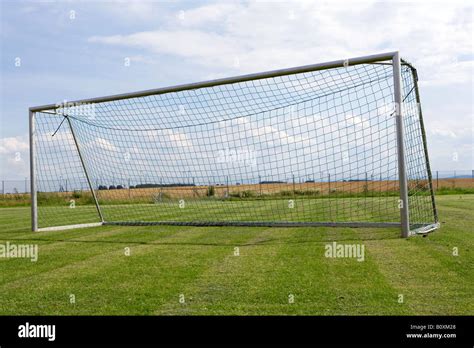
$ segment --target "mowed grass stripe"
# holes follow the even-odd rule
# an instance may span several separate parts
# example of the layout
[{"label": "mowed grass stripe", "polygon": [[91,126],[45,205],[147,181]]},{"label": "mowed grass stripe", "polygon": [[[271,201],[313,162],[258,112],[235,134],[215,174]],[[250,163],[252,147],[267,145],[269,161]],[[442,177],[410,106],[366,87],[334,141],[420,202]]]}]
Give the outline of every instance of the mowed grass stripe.
[{"label": "mowed grass stripe", "polygon": [[[240,255],[235,257],[233,248],[229,248],[226,257],[209,269],[183,291],[188,297],[185,303],[174,302],[157,309],[156,314],[227,315],[250,315],[317,314],[321,315],[353,313],[358,314],[378,314],[382,313],[405,314],[410,312],[397,304],[397,293],[386,281],[384,277],[373,264],[373,259],[359,262],[354,259],[329,259],[324,256],[326,242],[321,242],[325,237],[309,229],[284,228],[286,229],[269,229],[262,231],[252,239],[250,245],[240,247]],[[292,294],[295,303],[288,303]]]},{"label": "mowed grass stripe", "polygon": [[[470,194],[467,194],[463,195],[458,195],[440,196],[436,196],[435,199],[436,203],[444,208],[449,207],[455,209],[464,209],[467,207],[471,206],[471,208],[474,201],[474,195]],[[441,216],[443,215],[442,213]]]},{"label": "mowed grass stripe", "polygon": [[[185,303],[181,303],[176,299],[157,308],[153,313],[158,315],[179,314],[246,314],[239,311],[239,306],[244,298],[253,302],[257,300],[253,295],[259,287],[264,286],[260,281],[261,279],[254,276],[254,272],[265,272],[260,258],[255,256],[259,249],[257,245],[274,238],[274,234],[278,229],[265,228],[258,231],[254,229],[254,234],[245,245],[238,244],[230,245],[223,250],[223,257],[215,262],[192,283],[188,283],[182,290],[182,294],[185,295]],[[267,262],[271,262],[273,250],[277,245],[270,247],[265,243],[265,255]],[[247,273],[249,261],[253,266],[253,270]],[[239,256],[234,255],[235,247],[239,248]],[[257,264],[259,269],[254,269]]]},{"label": "mowed grass stripe", "polygon": [[11,236],[18,236],[19,233],[24,234],[29,234],[29,230],[31,225],[30,218],[30,207],[16,207],[14,208],[0,208],[0,238],[3,238]]},{"label": "mowed grass stripe", "polygon": [[451,244],[460,247],[464,247],[471,251],[474,247],[474,233],[472,233],[474,222],[474,195],[466,195],[461,198],[457,196],[445,197],[438,197],[437,199],[441,229],[435,232],[431,237],[440,242],[446,239]]},{"label": "mowed grass stripe", "polygon": [[[210,232],[202,228],[189,228],[178,232],[168,237],[156,239],[156,243],[140,244],[131,246],[131,256],[125,256],[122,248],[100,254],[33,277],[5,284],[1,289],[3,301],[0,309],[1,313],[20,314],[28,313],[35,314],[148,314],[162,301],[170,301],[177,298],[179,291],[205,268],[207,264],[216,258],[220,258],[220,251],[225,249],[217,245],[208,244],[203,246],[202,238]],[[246,239],[244,235],[226,231],[227,237],[234,237],[238,243],[244,243]],[[74,305],[69,304],[67,297],[69,293],[75,294],[78,302]],[[24,301],[28,302],[27,312],[14,304]],[[35,293],[26,292],[27,284],[36,284]],[[181,247],[180,257],[176,256],[176,247]]]},{"label": "mowed grass stripe", "polygon": [[[273,280],[277,288],[282,287],[286,284],[291,284],[291,292],[294,296],[291,313],[303,315],[309,313],[320,315],[341,315],[349,313],[357,315],[388,313],[395,314],[407,314],[396,306],[396,293],[374,264],[373,260],[368,256],[365,241],[347,239],[336,243],[340,245],[354,245],[365,246],[363,262],[354,257],[336,258],[325,257],[326,246],[332,246],[332,241],[310,244],[300,243],[295,245],[288,243],[280,250]],[[355,233],[355,229],[346,229],[348,239],[351,232]],[[282,313],[286,309],[280,308],[275,314]]]},{"label": "mowed grass stripe", "polygon": [[[429,252],[424,247],[420,247],[419,243],[423,243],[422,237],[415,237],[410,240],[387,240],[380,243],[376,241],[367,241],[370,255],[373,257],[380,272],[384,274],[387,280],[404,298],[404,303],[400,306],[406,306],[415,314],[421,315],[472,314],[472,304],[467,306],[460,305],[466,302],[467,296],[472,297],[472,283],[469,283],[455,271],[451,262],[440,259],[453,257],[448,255],[443,256]],[[468,267],[467,263],[463,262],[462,267]],[[433,301],[438,305],[432,306]]]},{"label": "mowed grass stripe", "polygon": [[[2,288],[2,292],[7,289],[14,290],[19,288],[23,288],[24,283],[30,283],[37,284],[39,289],[44,288],[54,287],[54,283],[65,285],[60,278],[66,278],[74,273],[79,272],[84,269],[97,269],[99,265],[106,265],[110,260],[114,260],[117,255],[124,255],[124,250],[122,246],[119,247],[115,244],[97,244],[81,248],[79,248],[81,256],[84,251],[87,251],[85,257],[76,258],[70,256],[62,260],[65,264],[49,269],[44,272],[35,274],[31,279],[27,279],[23,278],[17,281],[11,282],[7,284]],[[47,256],[55,260],[54,253],[50,252]],[[63,243],[57,246],[60,248],[64,247],[66,243]],[[155,233],[155,238],[164,238]],[[63,253],[63,250],[56,250],[59,254]],[[122,234],[124,229],[117,228]],[[67,248],[69,250],[73,249],[70,244]],[[87,288],[87,282],[81,285]]]},{"label": "mowed grass stripe", "polygon": [[122,250],[126,246],[130,246],[136,243],[147,243],[158,240],[161,241],[167,238],[172,239],[173,235],[180,232],[185,233],[185,230],[170,226],[156,231],[147,230],[137,234],[136,228],[130,228],[126,229],[115,226],[116,227],[93,228],[91,232],[85,229],[77,230],[73,234],[81,233],[73,237],[61,239],[61,236],[54,236],[54,232],[49,232],[52,234],[48,240],[46,236],[42,239],[36,240],[10,240],[10,243],[21,244],[38,244],[38,262],[31,262],[30,259],[18,258],[0,259],[1,264],[4,276],[0,280],[0,284],[4,284],[18,280],[23,280],[64,267],[77,262],[82,262],[100,255],[118,250]]}]

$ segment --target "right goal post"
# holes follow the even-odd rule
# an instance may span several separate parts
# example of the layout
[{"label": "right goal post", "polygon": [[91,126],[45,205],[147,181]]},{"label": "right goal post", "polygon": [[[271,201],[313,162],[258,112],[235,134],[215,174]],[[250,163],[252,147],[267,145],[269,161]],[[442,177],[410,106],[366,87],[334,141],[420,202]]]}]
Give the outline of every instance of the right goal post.
[{"label": "right goal post", "polygon": [[32,230],[38,231],[112,224],[130,225],[237,226],[303,226],[386,227],[399,228],[403,237],[418,233],[426,233],[439,227],[419,94],[416,69],[409,63],[400,59],[398,51],[380,54],[144,91],[47,105],[30,108],[30,150],[32,206]]}]

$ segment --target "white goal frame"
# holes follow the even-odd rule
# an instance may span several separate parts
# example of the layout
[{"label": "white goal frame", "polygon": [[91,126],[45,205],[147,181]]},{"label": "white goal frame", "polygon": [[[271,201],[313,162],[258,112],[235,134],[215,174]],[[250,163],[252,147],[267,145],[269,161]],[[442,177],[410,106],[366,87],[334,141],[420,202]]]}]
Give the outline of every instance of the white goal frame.
[{"label": "white goal frame", "polygon": [[[405,238],[416,233],[427,233],[439,227],[438,223],[410,231],[408,195],[407,176],[404,141],[402,86],[401,71],[401,59],[398,51],[390,52],[303,66],[293,68],[276,70],[194,83],[178,85],[170,87],[147,90],[136,92],[72,101],[67,104],[91,104],[161,94],[234,83],[315,71],[372,63],[391,64],[393,68],[393,79],[395,108],[399,190],[400,214],[400,222],[373,223],[353,222],[328,223],[322,222],[310,223],[315,226],[394,227],[400,227],[401,236]],[[92,194],[101,222],[62,226],[38,228],[38,211],[35,157],[35,116],[37,112],[54,113],[56,109],[61,108],[65,104],[50,104],[29,108],[30,171],[31,181],[31,223],[33,231],[43,231],[60,230],[72,228],[99,226],[105,224],[114,224],[104,220],[95,192],[88,174],[87,166],[83,159],[72,126],[71,130],[80,160]],[[427,161],[429,178],[431,186],[431,175]],[[435,210],[433,195],[433,206]],[[417,98],[419,98],[417,89]]]}]

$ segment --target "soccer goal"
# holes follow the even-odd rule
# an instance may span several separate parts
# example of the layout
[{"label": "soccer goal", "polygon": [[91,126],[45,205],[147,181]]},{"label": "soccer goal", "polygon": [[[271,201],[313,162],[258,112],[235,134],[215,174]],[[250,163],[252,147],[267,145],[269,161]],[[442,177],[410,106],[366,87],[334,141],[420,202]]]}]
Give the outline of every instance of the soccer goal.
[{"label": "soccer goal", "polygon": [[34,231],[73,228],[106,224],[134,225],[255,226],[307,226],[388,227],[399,228],[403,237],[418,233],[426,233],[438,227],[438,222],[415,67],[400,59],[398,51],[381,54],[143,91],[29,108],[30,126],[32,225]]}]

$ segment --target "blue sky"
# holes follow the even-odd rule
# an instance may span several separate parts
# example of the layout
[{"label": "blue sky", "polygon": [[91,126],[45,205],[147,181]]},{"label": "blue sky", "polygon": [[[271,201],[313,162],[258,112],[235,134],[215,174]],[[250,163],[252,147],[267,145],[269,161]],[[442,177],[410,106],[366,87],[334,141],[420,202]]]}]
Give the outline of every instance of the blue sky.
[{"label": "blue sky", "polygon": [[418,68],[423,108],[432,168],[443,170],[460,170],[474,168],[473,145],[473,8],[468,1],[419,2],[359,1],[353,2],[341,1],[319,2],[216,2],[90,1],[86,2],[68,1],[34,2],[22,1],[3,1],[1,7],[1,87],[0,178],[13,179],[28,176],[28,106],[127,92],[202,80],[370,54],[400,49],[402,55]]}]

